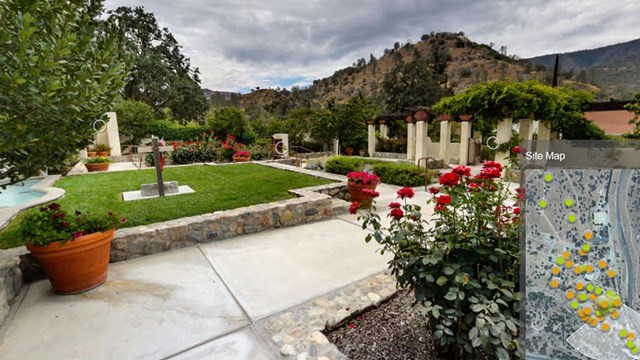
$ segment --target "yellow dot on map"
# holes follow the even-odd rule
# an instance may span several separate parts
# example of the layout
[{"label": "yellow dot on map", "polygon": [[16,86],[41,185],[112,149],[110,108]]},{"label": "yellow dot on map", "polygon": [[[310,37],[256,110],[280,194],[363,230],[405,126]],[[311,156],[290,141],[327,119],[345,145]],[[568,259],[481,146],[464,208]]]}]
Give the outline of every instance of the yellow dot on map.
[{"label": "yellow dot on map", "polygon": [[603,290],[601,287],[597,287],[595,290],[595,294],[598,295],[602,294]]},{"label": "yellow dot on map", "polygon": [[548,204],[546,200],[542,199],[540,199],[538,204],[540,208],[544,209],[546,208]]},{"label": "yellow dot on map", "polygon": [[631,340],[628,340],[626,343],[626,347],[630,349],[634,347],[635,347],[635,342]]},{"label": "yellow dot on map", "polygon": [[570,257],[570,253],[567,251],[563,251],[562,256],[563,258],[568,259]]},{"label": "yellow dot on map", "polygon": [[558,275],[560,272],[560,268],[554,266],[552,269],[552,274],[554,275]]},{"label": "yellow dot on map", "polygon": [[625,329],[621,329],[619,332],[619,336],[622,338],[626,338],[628,334],[628,331]]},{"label": "yellow dot on map", "polygon": [[572,301],[570,305],[573,310],[577,310],[579,307],[579,303],[575,301]]},{"label": "yellow dot on map", "polygon": [[584,284],[580,282],[576,283],[576,288],[578,291],[582,291],[584,288]]},{"label": "yellow dot on map", "polygon": [[607,274],[608,277],[611,278],[615,277],[616,274],[614,270],[609,270]]},{"label": "yellow dot on map", "polygon": [[575,223],[577,219],[577,216],[575,214],[571,213],[572,214],[569,214],[567,218],[570,223]]},{"label": "yellow dot on map", "polygon": [[556,260],[556,263],[559,265],[563,265],[565,261],[566,260],[562,257],[558,257]]},{"label": "yellow dot on map", "polygon": [[571,198],[567,198],[565,201],[565,205],[568,207],[574,206],[573,205],[573,200]]},{"label": "yellow dot on map", "polygon": [[587,284],[586,288],[588,292],[593,292],[595,288],[595,287],[592,283],[588,283],[590,284]]},{"label": "yellow dot on map", "polygon": [[591,248],[590,244],[583,244],[582,249],[583,250],[586,252],[589,252]]},{"label": "yellow dot on map", "polygon": [[580,302],[585,302],[587,299],[587,294],[583,293],[579,293],[577,297]]},{"label": "yellow dot on map", "polygon": [[593,238],[593,233],[590,231],[586,231],[584,234],[584,236],[585,240],[589,241],[590,240]]},{"label": "yellow dot on map", "polygon": [[602,331],[605,332],[609,332],[610,328],[609,324],[605,323],[604,322],[601,326]]},{"label": "yellow dot on map", "polygon": [[545,173],[544,176],[544,181],[548,183],[552,181],[553,179],[553,174],[549,173]]},{"label": "yellow dot on map", "polygon": [[599,264],[599,267],[603,269],[607,267],[607,262],[603,260],[600,260],[598,264]]},{"label": "yellow dot on map", "polygon": [[553,288],[557,288],[559,285],[559,284],[558,280],[554,279],[550,282],[550,286]]},{"label": "yellow dot on map", "polygon": [[589,264],[588,263],[585,267],[585,271],[588,273],[592,273],[594,269],[593,270],[593,265]]},{"label": "yellow dot on map", "polygon": [[630,350],[632,354],[637,355],[640,351],[640,349],[636,346],[634,347]]},{"label": "yellow dot on map", "polygon": [[574,264],[573,261],[569,260],[568,259],[565,263],[565,266],[568,268],[572,268]]}]

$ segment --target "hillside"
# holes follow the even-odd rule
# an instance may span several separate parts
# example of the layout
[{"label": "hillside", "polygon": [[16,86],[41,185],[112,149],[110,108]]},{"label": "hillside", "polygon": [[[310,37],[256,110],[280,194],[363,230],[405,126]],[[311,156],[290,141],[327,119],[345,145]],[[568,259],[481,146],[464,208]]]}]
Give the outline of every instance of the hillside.
[{"label": "hillside", "polygon": [[436,59],[441,61],[446,60],[445,71],[448,85],[457,93],[478,82],[502,79],[527,80],[532,78],[541,79],[548,77],[548,71],[538,71],[529,63],[506,55],[506,51],[499,52],[487,45],[476,43],[465,37],[463,33],[424,34],[420,42],[402,44],[396,43],[392,49],[386,49],[380,59],[370,55],[368,60],[363,57],[356,61],[352,66],[338,70],[332,76],[314,81],[312,85],[304,89],[281,90],[265,89],[257,90],[241,96],[240,103],[243,108],[261,107],[269,111],[272,109],[281,110],[295,106],[315,104],[322,105],[332,98],[339,102],[345,101],[350,97],[361,92],[365,95],[382,100],[382,83],[387,73],[401,62],[408,62],[418,58],[425,59],[432,62]]},{"label": "hillside", "polygon": [[[560,54],[560,68],[566,74],[570,75],[571,79],[584,83],[589,83],[601,88],[606,96],[618,99],[631,99],[635,93],[640,92],[640,39],[594,49],[565,53]],[[527,59],[532,63],[552,68],[554,64],[556,53]]]}]

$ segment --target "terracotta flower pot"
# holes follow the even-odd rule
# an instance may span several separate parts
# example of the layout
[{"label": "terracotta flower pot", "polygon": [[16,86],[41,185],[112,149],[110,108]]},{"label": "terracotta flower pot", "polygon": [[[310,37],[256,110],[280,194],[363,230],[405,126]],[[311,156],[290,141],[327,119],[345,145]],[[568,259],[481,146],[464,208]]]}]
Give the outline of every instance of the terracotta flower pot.
[{"label": "terracotta flower pot", "polygon": [[351,201],[359,202],[359,208],[368,208],[371,206],[373,198],[370,197],[363,193],[362,192],[363,189],[368,189],[375,190],[378,185],[367,185],[359,184],[348,182],[348,187]]},{"label": "terracotta flower pot", "polygon": [[233,162],[248,162],[250,161],[250,157],[235,157],[234,155],[233,160]]},{"label": "terracotta flower pot", "polygon": [[360,149],[359,151],[359,155],[362,157],[364,157],[366,155],[366,151],[364,149]]},{"label": "terracotta flower pot", "polygon": [[104,283],[107,277],[111,243],[115,230],[89,234],[76,239],[64,242],[56,241],[44,247],[27,242],[26,246],[33,257],[37,258],[44,271],[48,277],[56,293],[61,294],[74,294],[92,289]]},{"label": "terracotta flower pot", "polygon": [[97,152],[93,151],[87,151],[87,156],[90,157],[95,157],[97,156]]},{"label": "terracotta flower pot", "polygon": [[87,168],[88,172],[107,171],[108,171],[109,167],[109,163],[86,163],[85,166]]},{"label": "terracotta flower pot", "polygon": [[110,152],[111,151],[98,151],[97,154],[99,156],[105,157],[109,156]]},{"label": "terracotta flower pot", "polygon": [[350,147],[349,147],[345,149],[345,154],[348,156],[352,156],[354,151],[354,149]]}]

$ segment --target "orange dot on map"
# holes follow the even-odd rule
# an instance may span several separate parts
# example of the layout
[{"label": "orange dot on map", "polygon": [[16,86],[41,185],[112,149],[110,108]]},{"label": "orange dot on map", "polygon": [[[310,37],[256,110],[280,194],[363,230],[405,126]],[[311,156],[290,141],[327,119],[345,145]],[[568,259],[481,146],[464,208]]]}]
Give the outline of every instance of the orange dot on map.
[{"label": "orange dot on map", "polygon": [[579,275],[582,271],[581,267],[577,266],[574,269],[575,274]]},{"label": "orange dot on map", "polygon": [[558,280],[554,279],[553,279],[550,284],[550,285],[552,288],[556,288],[560,285],[559,284]]},{"label": "orange dot on map", "polygon": [[584,314],[587,315],[591,315],[592,311],[593,310],[589,307],[586,307],[584,310]]},{"label": "orange dot on map", "polygon": [[635,334],[633,333],[628,333],[627,338],[629,340],[634,340],[635,338]]},{"label": "orange dot on map", "polygon": [[603,309],[605,309],[609,308],[609,302],[607,300],[604,300],[600,301],[599,306]]},{"label": "orange dot on map", "polygon": [[582,256],[586,256],[587,254],[588,253],[583,250],[581,248],[579,251],[579,255]]},{"label": "orange dot on map", "polygon": [[592,327],[596,327],[598,323],[598,321],[594,318],[592,318],[590,322],[590,326]]},{"label": "orange dot on map", "polygon": [[589,295],[589,300],[593,302],[595,302],[596,298],[597,298],[596,294],[593,293]]},{"label": "orange dot on map", "polygon": [[593,265],[589,264],[587,265],[586,265],[585,269],[587,273],[589,273],[593,272],[594,268],[593,270]]},{"label": "orange dot on map", "polygon": [[591,240],[593,237],[593,233],[590,231],[586,231],[584,234],[585,241],[586,240]]},{"label": "orange dot on map", "polygon": [[558,275],[560,272],[560,268],[556,267],[553,267],[552,270],[552,274],[554,275]]},{"label": "orange dot on map", "polygon": [[610,270],[607,272],[607,276],[610,278],[616,277],[615,276],[616,274],[614,270]]},{"label": "orange dot on map", "polygon": [[576,288],[579,292],[580,291],[584,289],[584,284],[580,282],[576,283]]},{"label": "orange dot on map", "polygon": [[605,268],[607,266],[607,262],[603,260],[600,260],[599,263],[599,267],[601,268]]},{"label": "orange dot on map", "polygon": [[572,268],[574,264],[571,260],[567,260],[565,263],[565,266],[568,268]]},{"label": "orange dot on map", "polygon": [[604,322],[601,326],[602,331],[604,332],[608,332],[610,329],[610,328],[609,324],[605,323]]},{"label": "orange dot on map", "polygon": [[568,251],[564,251],[562,254],[562,256],[566,259],[568,259],[570,257],[570,253]]},{"label": "orange dot on map", "polygon": [[614,311],[615,312],[612,312],[611,317],[613,320],[614,318],[614,320],[619,318],[619,313],[618,311]]},{"label": "orange dot on map", "polygon": [[613,300],[613,306],[617,308],[621,307],[622,304],[620,299],[618,298],[617,298]]},{"label": "orange dot on map", "polygon": [[575,296],[574,292],[570,290],[568,291],[567,291],[566,295],[567,299],[572,300]]}]

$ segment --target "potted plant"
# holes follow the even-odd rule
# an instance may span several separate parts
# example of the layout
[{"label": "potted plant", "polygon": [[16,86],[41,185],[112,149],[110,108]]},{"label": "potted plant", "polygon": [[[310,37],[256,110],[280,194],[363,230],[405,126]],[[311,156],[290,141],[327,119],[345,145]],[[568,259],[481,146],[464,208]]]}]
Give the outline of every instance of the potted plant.
[{"label": "potted plant", "polygon": [[96,157],[97,155],[97,150],[94,146],[90,146],[86,148],[88,158],[89,157]]},{"label": "potted plant", "polygon": [[237,152],[233,154],[233,162],[246,162],[250,161],[250,155],[248,151],[237,151]]},{"label": "potted plant", "polygon": [[96,146],[97,154],[98,156],[102,156],[104,157],[109,156],[111,148],[108,145],[104,144],[97,144]]},{"label": "potted plant", "polygon": [[371,206],[373,198],[379,195],[375,190],[380,181],[379,176],[365,172],[349,172],[347,175],[350,197],[352,202],[357,202],[360,208],[367,208]]},{"label": "potted plant", "polygon": [[74,294],[92,289],[106,282],[111,243],[115,230],[127,219],[119,217],[110,211],[104,215],[92,214],[84,214],[78,211],[70,213],[62,209],[61,205],[54,203],[40,208],[40,211],[28,213],[21,222],[20,229],[26,245],[32,256],[38,260],[43,270],[48,277],[56,293],[61,294]]},{"label": "potted plant", "polygon": [[355,150],[351,147],[347,147],[346,149],[345,147],[345,154],[348,156],[352,156],[354,151]]},{"label": "potted plant", "polygon": [[106,171],[108,171],[110,162],[112,161],[108,158],[103,156],[98,156],[90,158],[89,158],[85,160],[85,166],[89,172]]},{"label": "potted plant", "polygon": [[363,157],[367,154],[366,153],[365,149],[359,149],[359,154],[362,158]]}]

